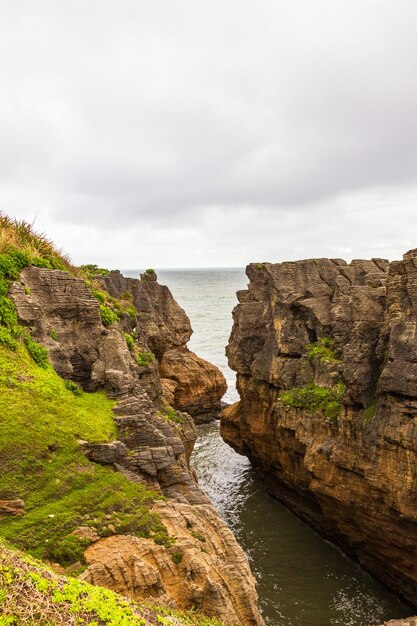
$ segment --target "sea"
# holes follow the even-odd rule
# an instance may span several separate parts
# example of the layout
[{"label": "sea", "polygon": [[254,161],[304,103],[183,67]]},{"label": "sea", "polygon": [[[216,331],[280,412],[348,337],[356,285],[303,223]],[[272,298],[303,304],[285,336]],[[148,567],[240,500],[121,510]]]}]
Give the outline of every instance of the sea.
[{"label": "sea", "polygon": [[[239,455],[220,438],[218,421],[198,427],[198,437],[192,459],[201,487],[210,497],[245,551],[257,581],[261,612],[268,626],[377,626],[390,619],[406,617],[416,614],[417,610],[378,581],[336,547],[319,537],[311,528],[296,517],[285,507],[266,493],[262,483],[247,458]],[[228,404],[238,399],[235,383],[235,375],[228,366],[225,349],[232,327],[232,311],[237,304],[236,291],[246,288],[248,280],[243,268],[209,269],[157,270],[159,284],[167,285],[190,319],[194,331],[188,347],[221,369],[229,386],[224,399]],[[127,276],[139,277],[140,269],[122,272]]]}]

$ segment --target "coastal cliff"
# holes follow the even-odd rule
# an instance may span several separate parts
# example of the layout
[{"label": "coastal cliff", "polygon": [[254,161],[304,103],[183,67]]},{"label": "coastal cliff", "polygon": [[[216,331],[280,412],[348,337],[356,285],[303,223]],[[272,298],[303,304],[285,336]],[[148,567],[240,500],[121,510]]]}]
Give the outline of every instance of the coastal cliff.
[{"label": "coastal cliff", "polygon": [[[180,609],[194,609],[230,625],[263,625],[257,606],[255,582],[241,547],[199,487],[189,461],[196,437],[194,419],[183,409],[192,406],[196,415],[208,416],[218,409],[223,387],[223,378],[214,366],[202,362],[185,347],[191,332],[189,321],[168,290],[157,283],[155,273],[140,280],[123,278],[120,273],[68,271],[60,260],[35,258],[13,247],[0,255],[0,279],[2,290],[0,306],[0,401],[2,409],[0,424],[0,534],[13,544],[50,563],[59,571],[110,589],[135,600],[151,598],[153,602]],[[191,385],[187,388],[188,401],[175,400],[183,397],[182,377],[168,374],[163,359],[174,351],[176,361],[193,359],[200,375],[190,376],[196,385],[196,400]],[[162,392],[167,380],[174,402],[170,404]]]},{"label": "coastal cliff", "polygon": [[234,324],[227,351],[230,366],[236,371],[240,401],[223,411],[220,434],[239,452],[247,455],[259,470],[269,491],[326,536],[341,546],[384,582],[416,604],[417,599],[417,355],[415,338],[417,329],[417,251],[413,250],[404,255],[403,261],[389,263],[380,259],[347,263],[339,259],[316,259],[276,264],[252,264],[247,267],[248,290],[238,292],[239,303],[233,312]]}]

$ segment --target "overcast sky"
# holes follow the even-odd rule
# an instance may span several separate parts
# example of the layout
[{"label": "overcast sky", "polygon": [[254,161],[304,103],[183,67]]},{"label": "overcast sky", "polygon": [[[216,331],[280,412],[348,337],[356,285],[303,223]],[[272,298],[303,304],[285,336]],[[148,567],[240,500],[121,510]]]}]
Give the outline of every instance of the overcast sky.
[{"label": "overcast sky", "polygon": [[96,262],[107,267],[157,267],[243,266],[252,261],[269,261],[326,256],[399,258],[404,251],[417,246],[417,1],[411,0],[116,0],[0,0],[0,209],[15,217],[35,221],[35,228],[48,234],[77,263]]}]

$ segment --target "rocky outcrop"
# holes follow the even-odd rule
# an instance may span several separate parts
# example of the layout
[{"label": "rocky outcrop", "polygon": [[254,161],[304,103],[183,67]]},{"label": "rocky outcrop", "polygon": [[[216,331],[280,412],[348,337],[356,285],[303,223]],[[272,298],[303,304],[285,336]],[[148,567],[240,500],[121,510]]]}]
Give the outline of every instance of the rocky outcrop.
[{"label": "rocky outcrop", "polygon": [[24,500],[20,499],[13,500],[0,500],[0,515],[23,515],[25,511],[25,504]]},{"label": "rocky outcrop", "polygon": [[[97,581],[128,596],[142,598],[149,594],[179,608],[190,608],[197,605],[231,624],[262,625],[263,621],[256,606],[255,583],[241,549],[197,484],[189,460],[196,436],[195,424],[188,413],[178,411],[171,414],[162,398],[162,389],[157,362],[151,359],[145,364],[137,358],[136,345],[130,350],[124,335],[130,315],[122,316],[120,323],[102,326],[99,304],[83,280],[62,271],[28,267],[21,272],[20,279],[10,286],[9,295],[15,305],[20,322],[28,327],[33,339],[47,346],[52,364],[61,376],[77,382],[89,392],[103,387],[116,402],[114,410],[118,438],[108,443],[78,442],[89,460],[111,467],[135,482],[140,482],[169,500],[154,507],[171,535],[176,538],[174,546],[160,545],[149,539],[115,535],[104,540],[88,539],[94,541],[85,554],[90,565],[83,576],[89,580]],[[169,293],[151,280],[156,306],[146,313],[146,329],[142,328],[141,313],[134,322],[143,348],[167,346],[171,349],[189,335],[189,322]],[[158,340],[156,332],[147,334],[154,323],[165,338]],[[134,281],[129,287],[141,291],[140,281]],[[76,529],[79,536],[87,539],[82,526]],[[177,321],[169,319],[172,312],[177,313]],[[199,536],[205,532],[205,541]]]},{"label": "rocky outcrop", "polygon": [[194,608],[207,614],[219,617],[228,624],[258,624],[256,606],[253,601],[250,571],[242,551],[237,545],[233,535],[211,506],[203,505],[193,506],[175,503],[158,503],[156,509],[164,524],[177,538],[175,544],[166,549],[151,540],[128,536],[115,536],[100,540],[87,548],[86,557],[90,567],[82,578],[97,585],[104,586],[137,599],[158,596],[158,601],[170,605],[174,601],[176,606]]},{"label": "rocky outcrop", "polygon": [[225,378],[219,369],[190,351],[187,347],[192,331],[189,319],[184,311],[174,299],[168,287],[159,285],[156,272],[146,272],[141,275],[141,279],[126,278],[118,271],[112,271],[106,276],[95,277],[113,297],[119,298],[124,294],[129,293],[138,312],[136,327],[142,347],[149,348],[157,358],[165,399],[176,409],[189,413],[196,423],[203,423],[219,417],[221,407],[221,400],[227,389]]},{"label": "rocky outcrop", "polygon": [[379,578],[413,602],[417,603],[417,346],[415,339],[417,328],[417,251],[411,251],[399,262],[390,263],[379,259],[347,263],[341,260],[316,259],[289,263],[249,265],[246,271],[250,280],[248,290],[238,292],[239,303],[234,312],[234,324],[227,351],[229,363],[237,372],[237,383],[241,401],[223,411],[221,432],[225,440],[241,453],[246,454],[259,469],[269,490],[326,536],[341,545]]}]

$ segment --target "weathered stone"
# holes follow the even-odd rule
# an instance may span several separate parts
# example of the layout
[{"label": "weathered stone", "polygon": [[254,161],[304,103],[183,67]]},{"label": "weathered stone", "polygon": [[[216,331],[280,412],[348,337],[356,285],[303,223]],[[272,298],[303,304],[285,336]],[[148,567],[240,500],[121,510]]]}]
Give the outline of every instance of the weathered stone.
[{"label": "weathered stone", "polygon": [[99,540],[101,538],[100,537],[97,533],[94,528],[87,526],[80,526],[70,533],[70,534],[87,540],[91,542],[92,543]]},{"label": "weathered stone", "polygon": [[182,411],[189,413],[197,423],[207,422],[219,416],[221,409],[221,400],[227,389],[227,384],[225,378],[218,368],[186,349],[174,349],[166,351],[160,361],[159,369],[162,379],[171,379],[175,384],[168,389],[172,394],[172,405]]},{"label": "weathered stone", "polygon": [[221,400],[227,389],[225,378],[219,369],[187,349],[186,345],[191,336],[192,331],[189,319],[183,310],[177,304],[168,288],[157,283],[156,273],[145,273],[141,275],[141,280],[126,278],[119,272],[112,272],[106,277],[97,277],[112,296],[118,297],[127,292],[132,293],[133,302],[138,311],[136,330],[143,349],[149,348],[156,356],[159,364],[160,375],[163,380],[163,390],[166,401],[176,409],[189,413],[197,423],[209,421],[218,417],[221,409]]},{"label": "weathered stone", "polygon": [[[256,607],[255,584],[242,551],[196,482],[189,460],[196,437],[195,425],[188,414],[177,410],[181,423],[170,421],[163,411],[162,391],[157,362],[152,362],[146,367],[139,367],[123,336],[123,330],[130,330],[130,317],[105,328],[101,322],[98,304],[82,280],[73,278],[65,272],[28,268],[22,272],[22,282],[13,283],[10,290],[19,318],[30,330],[33,337],[48,347],[50,358],[59,375],[78,381],[87,392],[103,387],[117,402],[114,411],[118,431],[117,440],[110,443],[79,442],[90,460],[110,466],[133,482],[141,483],[169,499],[169,505],[159,504],[157,510],[170,533],[181,541],[168,550],[150,540],[118,535],[97,541],[95,535],[81,526],[73,532],[94,542],[86,552],[90,565],[85,575],[88,579],[137,597],[156,595],[181,607],[200,606],[230,623],[245,626],[264,623]],[[146,351],[150,347],[161,357],[165,351],[180,349],[186,353],[185,345],[191,333],[189,321],[168,290],[153,280],[137,281],[112,272],[105,286],[114,295],[130,290],[140,311],[136,322],[136,330]],[[195,383],[195,393],[205,387],[204,397],[194,404],[208,410],[210,403],[218,404],[219,400],[213,390],[217,383],[204,383],[204,376],[210,378],[213,367],[201,360],[201,379]],[[205,525],[212,527],[213,544],[209,555],[201,549],[200,542],[185,531],[184,515],[203,532]],[[175,564],[171,558],[180,548],[184,553],[184,562]],[[116,527],[108,523],[108,530],[113,533]],[[192,388],[187,401],[192,404]]]},{"label": "weathered stone", "polygon": [[[417,599],[417,345],[417,250],[405,254],[403,261],[390,264],[385,260],[353,261],[349,265],[340,260],[319,259],[277,264],[249,265],[247,271],[250,281],[248,290],[238,294],[239,302],[233,313],[234,324],[227,351],[230,366],[236,370],[240,401],[222,412],[221,432],[225,440],[240,452],[248,455],[264,477],[268,489],[326,536],[339,544],[382,580],[415,603]],[[282,392],[314,385],[330,388],[339,383],[346,388],[332,418],[320,410],[295,406],[283,401]],[[325,337],[330,338],[333,354],[330,359],[307,356],[307,346]]]},{"label": "weathered stone", "polygon": [[264,623],[258,612],[253,592],[254,581],[243,552],[236,542],[232,534],[211,505],[194,506],[160,502],[154,507],[168,531],[177,537],[175,544],[168,548],[156,544],[151,540],[128,536],[116,536],[102,539],[87,549],[85,556],[89,565],[82,578],[97,585],[102,585],[135,599],[142,599],[152,596],[157,602],[183,608],[194,608],[221,619],[231,626],[259,626]]},{"label": "weathered stone", "polygon": [[0,500],[0,515],[24,515],[25,511],[25,503],[23,499],[16,499],[14,500]]}]

